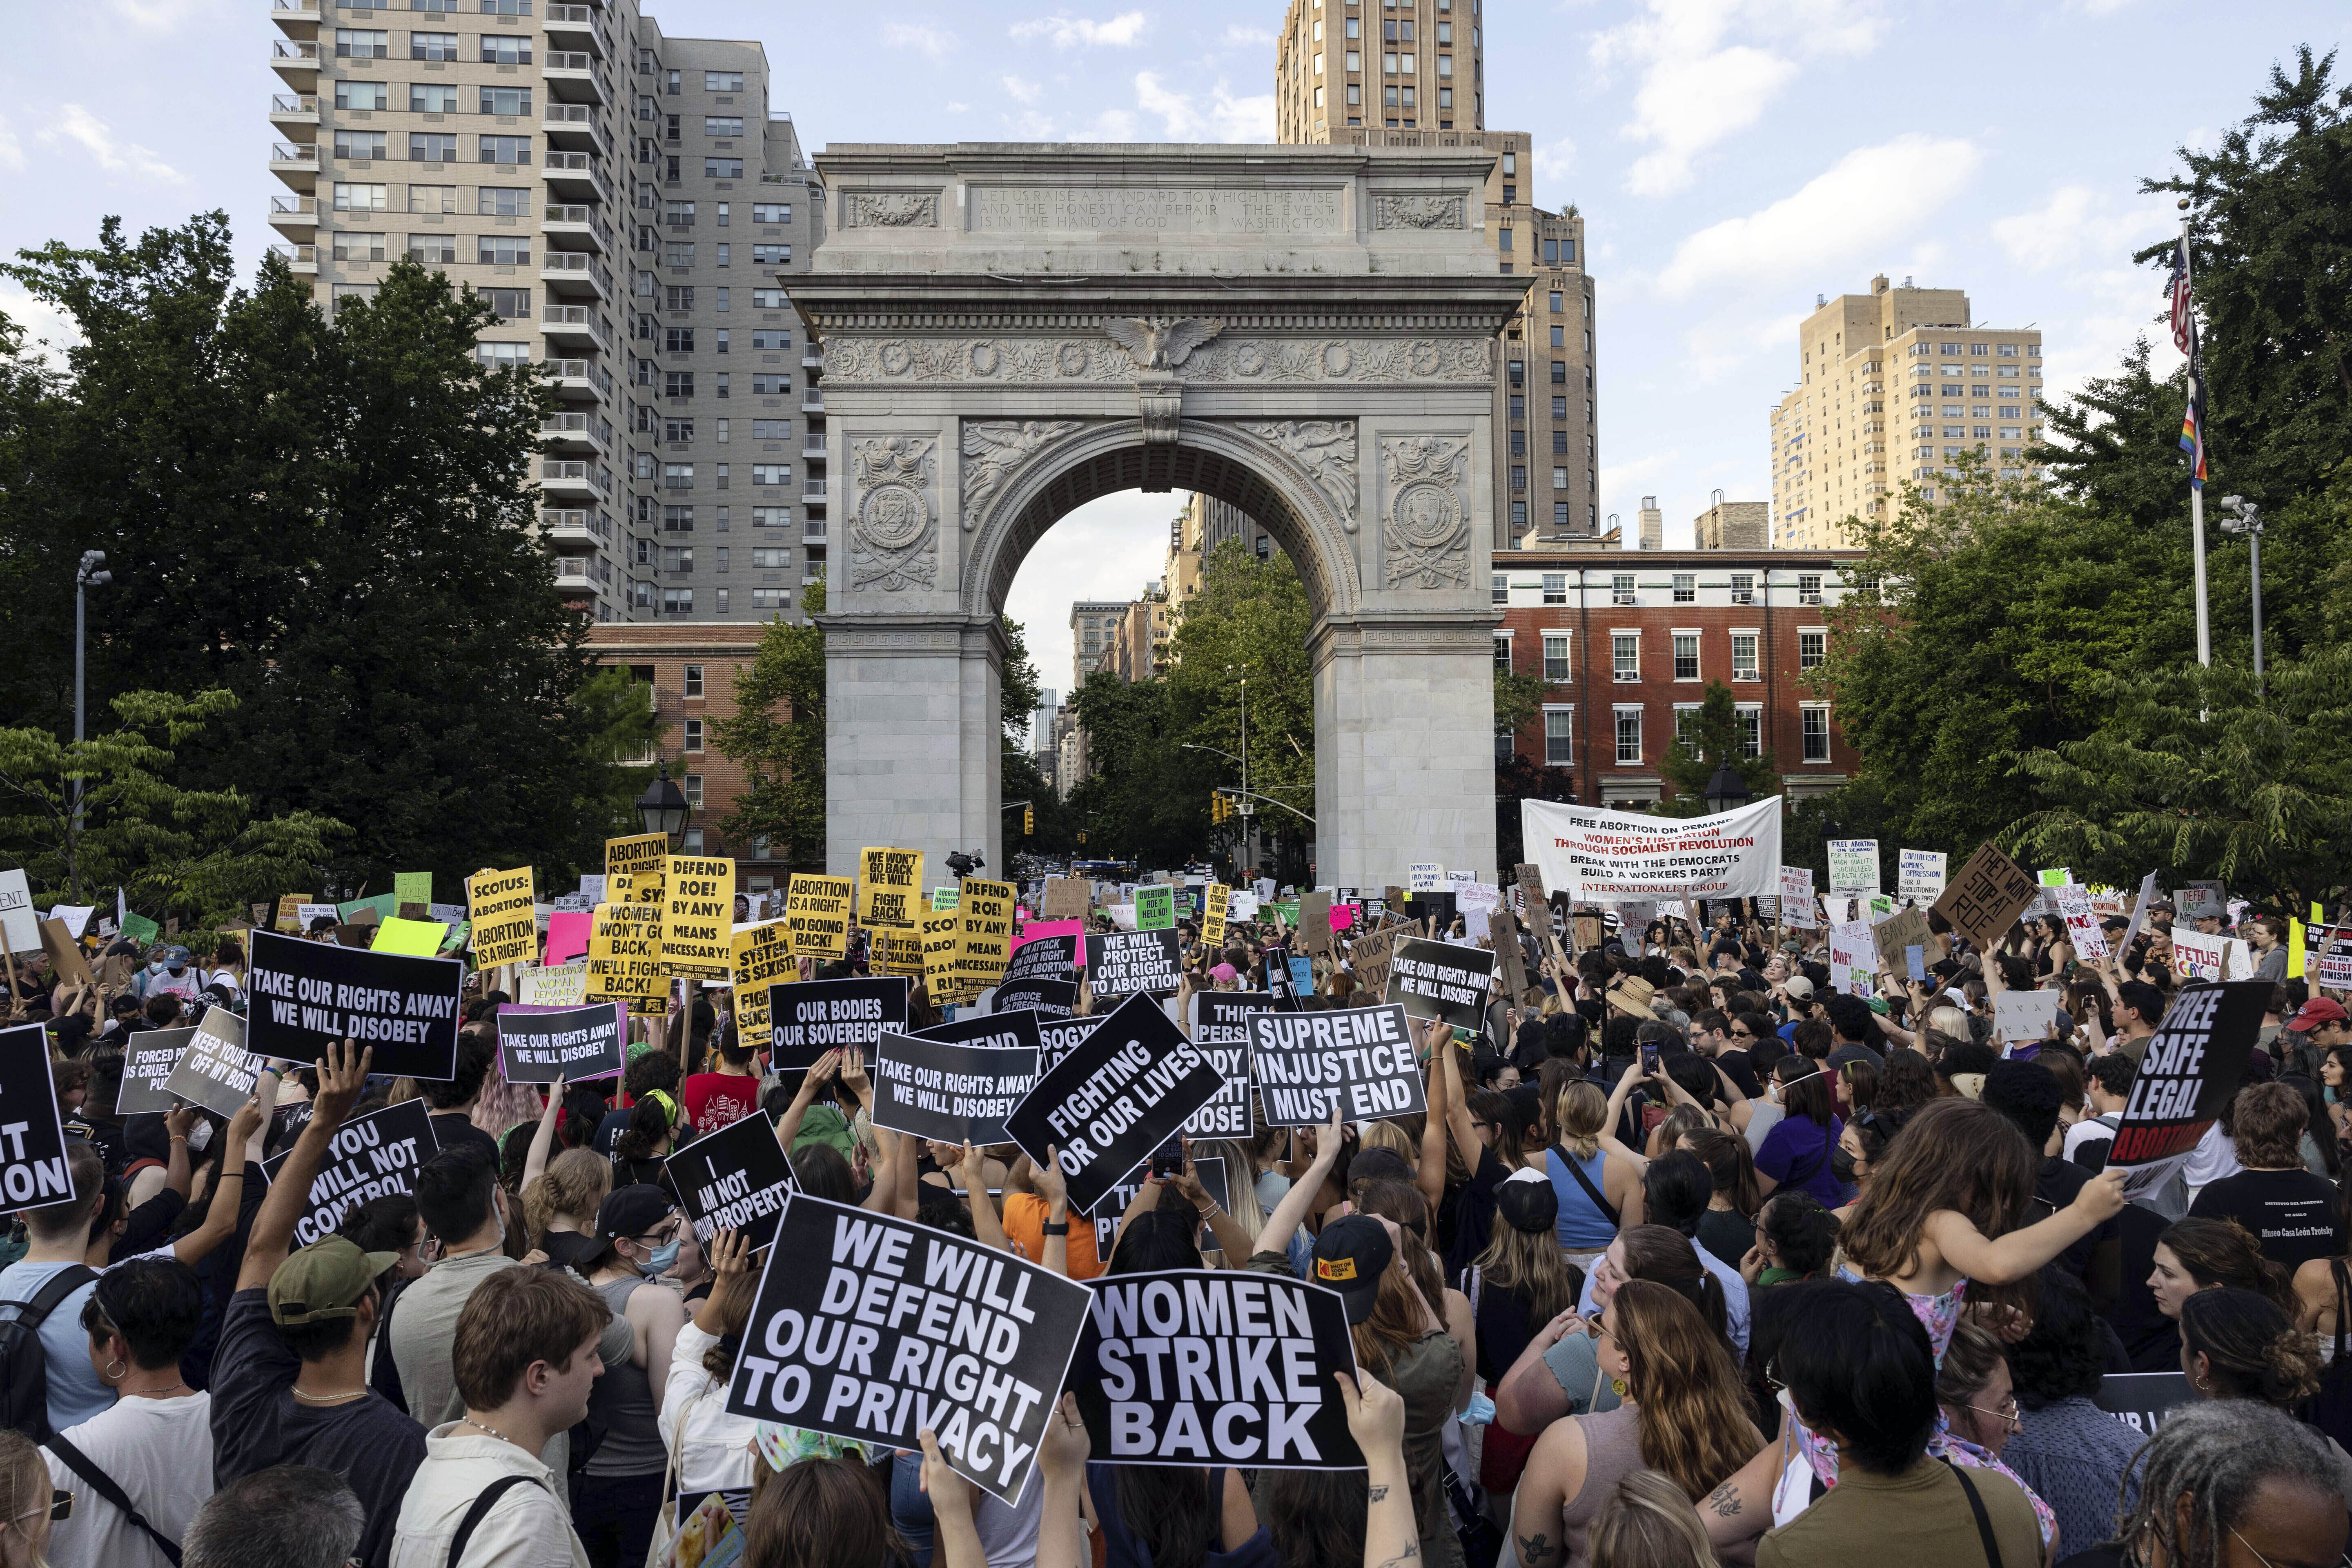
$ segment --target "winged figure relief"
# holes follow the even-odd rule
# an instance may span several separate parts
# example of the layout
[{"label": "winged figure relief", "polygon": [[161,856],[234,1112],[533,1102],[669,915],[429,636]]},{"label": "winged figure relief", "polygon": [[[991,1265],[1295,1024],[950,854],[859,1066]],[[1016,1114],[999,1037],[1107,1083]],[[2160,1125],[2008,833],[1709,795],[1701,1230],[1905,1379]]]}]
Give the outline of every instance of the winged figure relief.
[{"label": "winged figure relief", "polygon": [[1115,318],[1105,321],[1104,332],[1127,351],[1141,369],[1171,370],[1181,366],[1194,350],[1220,334],[1224,327],[1222,319]]}]

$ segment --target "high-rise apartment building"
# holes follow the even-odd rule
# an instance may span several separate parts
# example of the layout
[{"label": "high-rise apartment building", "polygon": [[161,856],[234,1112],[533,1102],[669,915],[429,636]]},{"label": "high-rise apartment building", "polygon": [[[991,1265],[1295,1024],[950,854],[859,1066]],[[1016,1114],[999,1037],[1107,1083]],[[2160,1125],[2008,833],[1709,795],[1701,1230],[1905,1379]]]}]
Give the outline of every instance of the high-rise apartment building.
[{"label": "high-rise apartment building", "polygon": [[1073,653],[1072,693],[1085,687],[1087,678],[1097,668],[1106,668],[1115,637],[1129,609],[1128,602],[1074,602],[1070,614]]},{"label": "high-rise apartment building", "polygon": [[415,9],[358,9],[326,0],[276,0],[272,64],[286,90],[273,100],[271,166],[289,188],[270,215],[284,255],[328,309],[373,294],[392,260],[404,255],[475,288],[499,313],[477,347],[486,362],[541,363],[558,392],[540,468],[542,532],[558,554],[556,584],[593,621],[743,624],[791,614],[824,558],[824,427],[815,356],[799,331],[776,274],[804,269],[821,226],[821,199],[787,116],[771,111],[768,61],[758,42],[667,38],[633,0],[532,5],[519,0],[413,0]]},{"label": "high-rise apartment building", "polygon": [[2004,478],[2023,476],[2025,447],[2041,434],[2042,337],[2037,330],[1973,326],[1969,300],[1963,290],[1892,287],[1883,274],[1873,279],[1871,292],[1821,299],[1800,330],[1801,378],[1770,415],[1774,502],[1773,545],[1784,549],[1835,549],[1852,545],[1847,521],[1890,517],[1906,478],[1918,484],[1923,498],[1935,502],[1944,488],[1936,483],[1964,452],[1977,451]]},{"label": "high-rise apartment building", "polygon": [[1493,549],[1591,539],[1599,531],[1594,284],[1583,268],[1584,223],[1573,205],[1551,213],[1533,205],[1531,134],[1489,132],[1483,95],[1483,0],[1290,0],[1276,47],[1277,137],[1285,142],[1381,146],[1481,147],[1496,153],[1481,222],[1504,274],[1529,276],[1528,304],[1504,329],[1498,363],[1492,493],[1496,499]]}]

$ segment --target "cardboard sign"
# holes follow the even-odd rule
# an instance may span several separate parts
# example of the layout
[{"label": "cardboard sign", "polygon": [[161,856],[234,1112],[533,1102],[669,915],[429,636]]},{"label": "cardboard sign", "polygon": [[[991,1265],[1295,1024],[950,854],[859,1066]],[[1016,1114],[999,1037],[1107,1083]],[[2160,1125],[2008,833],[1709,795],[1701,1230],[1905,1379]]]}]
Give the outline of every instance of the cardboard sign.
[{"label": "cardboard sign", "polygon": [[314,901],[308,895],[296,894],[281,895],[278,901],[273,924],[276,930],[286,934],[299,934],[308,930],[308,923],[300,912],[305,906]]},{"label": "cardboard sign", "polygon": [[1901,973],[1905,970],[1905,951],[1912,948],[1926,949],[1933,939],[1926,911],[1918,909],[1907,909],[1895,913],[1870,928],[1882,970]]},{"label": "cardboard sign", "polygon": [[1094,995],[1098,1003],[1141,994],[1156,996],[1171,995],[1178,989],[1181,976],[1181,943],[1173,931],[1098,933],[1087,936],[1087,964]]},{"label": "cardboard sign", "polygon": [[1298,930],[1298,946],[1305,952],[1328,954],[1333,952],[1333,935],[1331,920],[1332,900],[1328,891],[1318,889],[1302,894],[1299,903]]},{"label": "cardboard sign", "polygon": [[302,903],[298,909],[298,931],[303,934],[310,933],[318,921],[339,921],[338,909],[333,903]]},{"label": "cardboard sign", "polygon": [[1994,996],[1994,1037],[2004,1042],[2040,1042],[2047,1038],[2049,1027],[2057,1012],[2060,997],[2057,992],[2045,990],[2004,990]]},{"label": "cardboard sign", "polygon": [[2316,954],[2315,961],[2315,979],[2321,987],[2336,990],[2352,989],[2352,925],[2342,925],[2322,932],[2315,928],[2312,938]]},{"label": "cardboard sign", "polygon": [[1392,926],[1359,938],[1348,946],[1349,965],[1356,978],[1360,994],[1385,996],[1393,952],[1398,944],[1406,938],[1404,928]]},{"label": "cardboard sign", "polygon": [[1033,1471],[1091,1299],[1088,1289],[1013,1256],[916,1224],[799,1194],[792,1199],[763,1270],[725,1405],[730,1414],[872,1443],[908,1447],[929,1427],[956,1471],[1006,1503],[1017,1501]]},{"label": "cardboard sign", "polygon": [[805,1070],[830,1050],[860,1049],[871,1055],[884,1031],[907,1028],[912,984],[904,977],[870,977],[770,984],[765,1000],[773,1071]]},{"label": "cardboard sign", "polygon": [[1272,994],[1211,991],[1193,994],[1190,1000],[1191,1031],[1194,1043],[1210,1057],[1223,1081],[1218,1094],[1191,1117],[1181,1130],[1188,1137],[1239,1139],[1245,1142],[1252,1136],[1251,1084],[1248,1042],[1248,1019],[1274,1009]]},{"label": "cardboard sign", "polygon": [[1391,953],[1382,1001],[1400,1005],[1410,1017],[1441,1019],[1454,1026],[1475,1032],[1483,1026],[1495,962],[1494,952],[1421,939],[1411,939],[1399,942]]},{"label": "cardboard sign", "polygon": [[592,933],[594,902],[582,893],[564,897],[579,900],[577,908],[557,910],[550,913],[546,940],[541,962],[547,966],[562,965],[584,957]]},{"label": "cardboard sign", "polygon": [[2079,959],[2086,961],[2106,959],[2109,955],[2105,936],[2088,889],[2077,884],[2069,884],[2055,890],[2059,911],[2068,929],[2069,937]]},{"label": "cardboard sign", "polygon": [[46,1027],[38,1023],[0,1029],[0,1195],[12,1209],[36,1208],[74,1200],[75,1193],[67,1167],[64,1131],[52,1075]]},{"label": "cardboard sign", "polygon": [[1408,891],[1439,890],[1444,884],[1444,870],[1440,863],[1411,863],[1408,868],[1408,880],[1406,887]]},{"label": "cardboard sign", "polygon": [[1174,889],[1162,884],[1139,888],[1134,901],[1136,915],[1136,929],[1139,931],[1172,931],[1175,921]]},{"label": "cardboard sign", "polygon": [[721,1229],[735,1229],[755,1247],[768,1245],[775,1235],[785,1206],[798,1188],[788,1157],[766,1115],[755,1112],[678,1149],[667,1159],[665,1169],[699,1241],[707,1247]]},{"label": "cardboard sign", "polygon": [[[1108,1261],[1116,1244],[1118,1223],[1150,1175],[1148,1169],[1132,1173],[1115,1185],[1097,1205],[1097,1212],[1087,1218],[1095,1229],[1097,1258]],[[1194,1156],[1194,1174],[1218,1206],[1230,1212],[1230,1188],[1224,1159],[1218,1156]],[[1213,1232],[1203,1223],[1199,1242],[1203,1252],[1217,1249]]]},{"label": "cardboard sign", "polygon": [[446,937],[448,928],[441,923],[394,917],[381,923],[370,948],[376,952],[431,956],[438,953]]},{"label": "cardboard sign", "polygon": [[433,876],[429,871],[416,872],[398,872],[394,874],[394,900],[396,907],[411,904],[428,905],[432,902]]},{"label": "cardboard sign", "polygon": [[1934,911],[1980,949],[1989,948],[2006,933],[2037,895],[2037,886],[2032,878],[1990,841],[1981,844],[1933,906]]},{"label": "cardboard sign", "polygon": [[337,1040],[350,1039],[374,1049],[373,1071],[387,1075],[443,1081],[454,1078],[463,966],[461,960],[373,952],[310,942],[257,931],[253,936],[246,1047],[257,1056],[313,1063]]},{"label": "cardboard sign", "polygon": [[585,963],[584,996],[589,999],[662,999],[669,993],[669,975],[661,963],[660,906],[642,903],[607,902],[593,910],[589,950]]},{"label": "cardboard sign", "polygon": [[2178,993],[2146,1048],[2106,1161],[2108,1167],[2126,1170],[2126,1197],[2137,1197],[2154,1190],[2187,1161],[2237,1086],[2256,1041],[2273,987],[2270,982],[2239,982],[2217,985],[2189,985]]},{"label": "cardboard sign", "polygon": [[1784,867],[1780,868],[1778,898],[1779,920],[1784,925],[1813,928],[1816,924],[1812,876],[1810,868]]},{"label": "cardboard sign", "polygon": [[467,900],[475,963],[481,968],[530,961],[539,957],[539,938],[535,912],[534,868],[526,867],[512,870],[483,870],[467,879]]},{"label": "cardboard sign", "polygon": [[1898,850],[1897,896],[1923,906],[1931,905],[1942,893],[1947,883],[1948,856],[1943,852],[1903,848]]},{"label": "cardboard sign", "polygon": [[1202,938],[1203,944],[1213,949],[1221,948],[1224,941],[1231,903],[1231,889],[1221,883],[1208,883],[1202,889],[1203,906]]},{"label": "cardboard sign", "polygon": [[887,847],[867,847],[861,850],[856,910],[860,924],[869,928],[913,931],[921,913],[923,855],[919,850]]},{"label": "cardboard sign", "polygon": [[1093,884],[1089,879],[1076,878],[1048,878],[1045,882],[1039,914],[1045,920],[1070,919],[1084,920],[1091,907]]},{"label": "cardboard sign", "polygon": [[1576,902],[1645,897],[1715,898],[1749,896],[1775,891],[1780,858],[1782,796],[1775,795],[1733,811],[1680,820],[1590,806],[1525,800],[1521,805],[1523,838],[1549,891],[1567,893]]},{"label": "cardboard sign", "polygon": [[736,863],[730,858],[671,856],[666,860],[661,955],[663,966],[673,974],[725,980],[730,971]]},{"label": "cardboard sign", "polygon": [[114,1109],[117,1117],[169,1111],[178,1103],[166,1087],[182,1055],[198,1033],[195,1026],[179,1029],[142,1031],[128,1037]]},{"label": "cardboard sign", "polygon": [[558,966],[530,969],[523,972],[520,984],[520,1001],[526,1005],[553,1007],[577,1006],[585,1000],[587,964],[584,957],[580,962]]},{"label": "cardboard sign", "polygon": [[1360,1468],[1365,1462],[1350,1434],[1335,1373],[1358,1371],[1343,1300],[1334,1289],[1282,1276],[1206,1269],[1119,1275],[1097,1279],[1072,1367],[1072,1381],[1093,1447],[1092,1460],[1107,1464],[1199,1465],[1319,1469]]},{"label": "cardboard sign", "polygon": [[2225,921],[2229,919],[2228,903],[2224,883],[2216,879],[2190,879],[2183,889],[2176,890],[2175,900],[2179,919],[2185,921],[2212,918]]},{"label": "cardboard sign", "polygon": [[2183,981],[2220,982],[2226,978],[2229,939],[2182,929],[2176,925],[2171,936],[2175,970]]},{"label": "cardboard sign", "polygon": [[[345,1122],[332,1136],[325,1160],[310,1183],[306,1207],[294,1226],[297,1246],[307,1246],[335,1234],[346,1213],[381,1196],[413,1193],[415,1171],[439,1149],[425,1101],[415,1098]],[[262,1163],[264,1176],[274,1184],[293,1152],[292,1144]]]},{"label": "cardboard sign", "polygon": [[1826,845],[1828,871],[1827,889],[1833,893],[1870,895],[1880,891],[1880,868],[1878,841],[1874,839],[1830,839]]},{"label": "cardboard sign", "polygon": [[1140,994],[1121,1004],[1079,1046],[1041,1075],[1036,1087],[1007,1120],[1006,1131],[1040,1165],[1046,1160],[1048,1144],[1058,1146],[1071,1205],[1089,1213],[1109,1186],[1136,1168],[1223,1087],[1223,1079],[1208,1055],[1183,1036],[1155,1001]]},{"label": "cardboard sign", "polygon": [[514,1006],[500,1006],[496,1018],[504,1077],[512,1083],[578,1082],[621,1073],[625,1065],[619,1013],[614,1002],[605,1002],[551,1012],[529,1012]]},{"label": "cardboard sign", "polygon": [[1840,993],[1866,999],[1874,994],[1874,949],[1867,923],[1856,921],[1833,922],[1829,931],[1829,965],[1832,988]]},{"label": "cardboard sign", "polygon": [[730,983],[733,987],[737,1029],[740,1043],[755,1051],[767,1047],[770,1041],[770,990],[781,979],[797,976],[797,968],[790,943],[787,921],[771,921],[733,931],[730,937]]},{"label": "cardboard sign", "polygon": [[37,928],[39,947],[49,958],[54,980],[68,985],[95,984],[95,978],[65,921],[52,917],[39,921]]},{"label": "cardboard sign", "polygon": [[266,1062],[246,1051],[247,1020],[224,1007],[209,1006],[164,1081],[165,1091],[175,1100],[184,1100],[220,1116],[231,1116],[250,1098]]},{"label": "cardboard sign", "polygon": [[1270,1126],[1318,1126],[1328,1123],[1335,1103],[1349,1121],[1377,1120],[1426,1111],[1425,1089],[1404,1007],[1392,1005],[1340,1011],[1258,1015],[1249,1024],[1253,1068],[1264,1121]]},{"label": "cardboard sign", "polygon": [[1516,1006],[1528,986],[1524,953],[1520,945],[1517,920],[1507,910],[1497,910],[1488,916],[1490,935],[1497,966],[1507,1001]]},{"label": "cardboard sign", "polygon": [[2176,1411],[2200,1400],[2184,1373],[2175,1372],[2105,1373],[2092,1399],[2098,1408],[2116,1416],[2119,1422],[2145,1436],[2154,1436],[2161,1423]]},{"label": "cardboard sign", "polygon": [[945,1028],[969,1034],[972,1024],[992,1026],[991,1032],[965,1044],[938,1038],[887,1031],[882,1035],[874,1058],[872,1121],[875,1126],[937,1142],[982,1145],[1004,1142],[1004,1120],[1033,1088],[1037,1077],[1037,1020],[1026,1012],[957,1021]]}]

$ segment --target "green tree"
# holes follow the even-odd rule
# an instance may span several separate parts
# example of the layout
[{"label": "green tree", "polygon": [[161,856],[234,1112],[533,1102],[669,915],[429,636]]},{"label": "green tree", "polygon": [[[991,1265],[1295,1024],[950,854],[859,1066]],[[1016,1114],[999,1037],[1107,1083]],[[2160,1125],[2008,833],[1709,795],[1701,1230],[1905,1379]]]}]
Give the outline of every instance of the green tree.
[{"label": "green tree", "polygon": [[730,840],[745,845],[765,837],[772,855],[803,865],[823,865],[826,852],[825,634],[815,619],[826,607],[825,584],[821,575],[802,595],[805,619],[797,623],[779,617],[769,620],[751,667],[737,666],[733,689],[735,716],[710,721],[711,744],[743,770],[744,788],[720,826]]},{"label": "green tree", "polygon": [[1494,689],[1495,733],[1497,737],[1515,737],[1540,713],[1549,686],[1539,675],[1517,673],[1499,665],[1494,667],[1493,686]]},{"label": "green tree", "polygon": [[582,854],[601,856],[603,839],[643,831],[635,803],[655,775],[655,766],[642,760],[653,752],[663,730],[649,688],[621,666],[601,670],[582,684],[571,705],[585,735],[584,752],[596,765],[583,775],[583,789],[591,792],[581,811],[591,842],[582,846]]},{"label": "green tree", "polygon": [[1718,679],[1708,683],[1694,726],[1675,733],[1661,763],[1661,773],[1673,792],[1660,805],[1661,814],[1683,817],[1705,815],[1706,788],[1723,762],[1728,760],[1754,800],[1780,793],[1777,764],[1769,750],[1755,758],[1744,757],[1734,694]]}]

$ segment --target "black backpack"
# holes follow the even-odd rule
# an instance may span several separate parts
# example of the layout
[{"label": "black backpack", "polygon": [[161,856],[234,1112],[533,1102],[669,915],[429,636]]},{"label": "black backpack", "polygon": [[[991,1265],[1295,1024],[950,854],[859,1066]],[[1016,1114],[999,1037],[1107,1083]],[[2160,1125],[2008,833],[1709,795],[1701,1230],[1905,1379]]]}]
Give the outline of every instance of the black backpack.
[{"label": "black backpack", "polygon": [[68,1296],[97,1279],[97,1270],[76,1263],[52,1276],[14,1318],[0,1322],[0,1425],[18,1430],[38,1443],[52,1436],[47,1409],[46,1353],[38,1334],[43,1322]]}]

